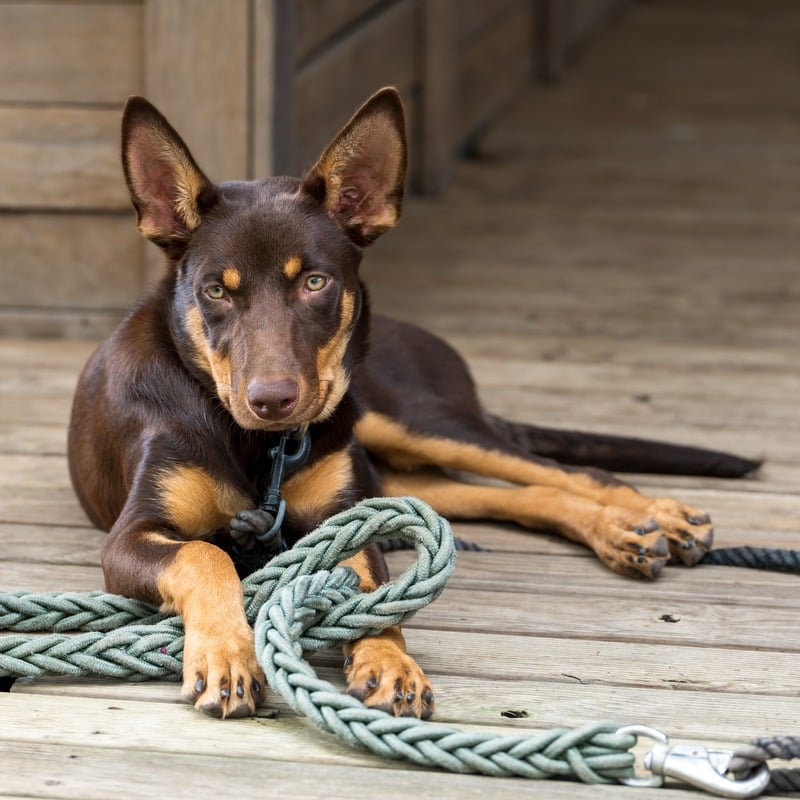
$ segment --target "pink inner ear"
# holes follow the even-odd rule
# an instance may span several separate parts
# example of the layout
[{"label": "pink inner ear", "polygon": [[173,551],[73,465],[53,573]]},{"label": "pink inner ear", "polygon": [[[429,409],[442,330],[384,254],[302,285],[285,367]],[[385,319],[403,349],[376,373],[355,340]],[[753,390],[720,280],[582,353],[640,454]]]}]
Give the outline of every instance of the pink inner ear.
[{"label": "pink inner ear", "polygon": [[153,225],[166,232],[171,233],[177,229],[178,225],[174,209],[177,195],[174,172],[167,166],[157,162],[150,164],[145,178],[147,203]]},{"label": "pink inner ear", "polygon": [[362,185],[368,182],[362,176],[352,175],[343,177],[342,186],[339,193],[337,206],[335,210],[335,214],[350,219],[357,214],[368,195],[368,190]]},{"label": "pink inner ear", "polygon": [[138,201],[141,215],[140,226],[145,229],[169,236],[177,232],[182,226],[176,215],[175,206],[178,194],[174,169],[156,153],[156,148],[143,136],[134,136],[129,153],[129,173],[132,187]]}]

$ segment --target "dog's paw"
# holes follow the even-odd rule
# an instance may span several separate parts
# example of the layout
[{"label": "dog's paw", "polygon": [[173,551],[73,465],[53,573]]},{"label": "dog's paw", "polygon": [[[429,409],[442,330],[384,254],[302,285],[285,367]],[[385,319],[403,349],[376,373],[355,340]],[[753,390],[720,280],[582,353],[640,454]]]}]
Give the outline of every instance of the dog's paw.
[{"label": "dog's paw", "polygon": [[667,538],[657,521],[653,518],[613,506],[605,506],[600,509],[595,519],[593,529],[587,541],[603,563],[616,572],[634,577],[657,578],[666,564],[670,554]]},{"label": "dog's paw", "polygon": [[347,646],[344,667],[344,673],[348,683],[348,693],[364,702],[368,707],[377,708],[393,715],[428,719],[434,711],[434,699],[431,685],[422,670],[394,639],[379,635],[359,640]]},{"label": "dog's paw", "polygon": [[713,527],[709,515],[671,499],[663,498],[653,500],[648,507],[647,511],[658,523],[667,540],[672,558],[688,566],[696,564],[711,549],[713,542]]},{"label": "dog's paw", "polygon": [[220,718],[253,716],[256,708],[265,698],[265,678],[256,658],[252,630],[245,624],[238,630],[227,630],[220,632],[209,630],[187,630],[184,647],[182,695],[198,709],[211,716]]}]

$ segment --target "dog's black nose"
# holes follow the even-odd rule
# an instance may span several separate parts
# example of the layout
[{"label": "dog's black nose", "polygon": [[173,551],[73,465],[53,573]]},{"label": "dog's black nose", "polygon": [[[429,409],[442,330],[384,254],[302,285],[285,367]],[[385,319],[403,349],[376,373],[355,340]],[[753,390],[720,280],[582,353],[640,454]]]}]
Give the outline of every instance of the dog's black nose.
[{"label": "dog's black nose", "polygon": [[247,387],[247,402],[253,412],[259,417],[266,420],[274,420],[286,418],[294,409],[297,403],[299,390],[296,382],[289,378],[271,379],[254,379]]}]

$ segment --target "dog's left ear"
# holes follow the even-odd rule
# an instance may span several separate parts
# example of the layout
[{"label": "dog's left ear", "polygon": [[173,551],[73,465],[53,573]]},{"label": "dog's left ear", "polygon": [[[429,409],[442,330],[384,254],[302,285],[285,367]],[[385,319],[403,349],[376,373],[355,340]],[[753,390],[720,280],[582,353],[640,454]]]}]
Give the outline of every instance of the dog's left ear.
[{"label": "dog's left ear", "polygon": [[381,234],[395,225],[400,217],[407,161],[404,113],[399,94],[394,88],[384,88],[371,97],[356,113],[325,151],[303,180],[302,192],[323,206],[352,240],[360,246],[368,245]]}]

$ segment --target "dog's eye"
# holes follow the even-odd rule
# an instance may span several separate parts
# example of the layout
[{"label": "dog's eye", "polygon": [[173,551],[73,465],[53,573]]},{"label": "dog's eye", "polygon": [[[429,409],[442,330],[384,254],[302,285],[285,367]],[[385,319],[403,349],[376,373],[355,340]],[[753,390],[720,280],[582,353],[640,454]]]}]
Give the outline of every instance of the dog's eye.
[{"label": "dog's eye", "polygon": [[324,288],[327,285],[328,279],[321,275],[310,275],[305,282],[305,287],[308,291],[317,292]]},{"label": "dog's eye", "polygon": [[207,296],[213,300],[219,300],[224,298],[226,293],[224,288],[218,284],[214,284],[207,287],[205,291]]}]

